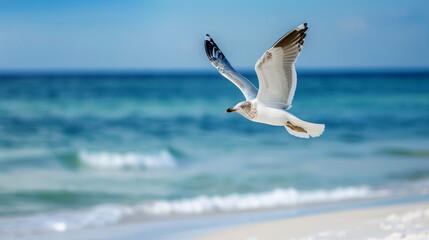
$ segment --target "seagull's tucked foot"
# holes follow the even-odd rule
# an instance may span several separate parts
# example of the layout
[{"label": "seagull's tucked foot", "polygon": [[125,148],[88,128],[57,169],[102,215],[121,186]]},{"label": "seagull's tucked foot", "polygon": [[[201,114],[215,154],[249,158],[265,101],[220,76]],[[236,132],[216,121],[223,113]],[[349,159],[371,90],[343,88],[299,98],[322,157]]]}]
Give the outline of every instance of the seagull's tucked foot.
[{"label": "seagull's tucked foot", "polygon": [[293,118],[288,121],[287,122],[285,126],[286,129],[291,135],[302,138],[316,137],[320,136],[323,132],[325,128],[325,124],[317,124],[303,121],[297,118]]}]

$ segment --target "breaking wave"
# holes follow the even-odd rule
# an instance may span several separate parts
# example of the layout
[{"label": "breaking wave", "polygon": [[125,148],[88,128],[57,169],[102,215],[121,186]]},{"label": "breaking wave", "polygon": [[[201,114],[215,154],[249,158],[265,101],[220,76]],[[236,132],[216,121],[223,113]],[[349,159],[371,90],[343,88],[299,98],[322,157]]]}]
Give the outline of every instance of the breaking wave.
[{"label": "breaking wave", "polygon": [[165,150],[155,154],[126,153],[102,152],[98,152],[80,151],[78,154],[78,159],[82,165],[92,168],[101,169],[126,169],[143,168],[147,169],[170,168],[175,168],[177,164],[173,155],[169,152]]},{"label": "breaking wave", "polygon": [[227,212],[245,210],[251,210],[307,204],[316,203],[324,203],[348,200],[387,196],[391,193],[387,190],[381,191],[375,191],[370,188],[365,186],[355,187],[338,188],[330,190],[299,191],[293,188],[285,189],[277,189],[267,192],[243,194],[233,194],[222,196],[201,196],[194,198],[171,201],[160,201],[150,204],[141,205],[139,209],[148,214],[160,215],[177,214],[197,214],[217,212]]}]

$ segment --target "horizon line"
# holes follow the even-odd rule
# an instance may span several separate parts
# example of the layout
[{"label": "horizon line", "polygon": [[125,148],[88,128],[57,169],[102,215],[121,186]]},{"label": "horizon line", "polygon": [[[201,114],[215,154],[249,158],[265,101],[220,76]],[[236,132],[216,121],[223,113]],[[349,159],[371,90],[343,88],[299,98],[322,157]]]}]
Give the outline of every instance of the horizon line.
[{"label": "horizon line", "polygon": [[[0,69],[0,77],[9,76],[88,76],[124,76],[131,75],[135,76],[142,75],[140,76],[155,75],[215,75],[220,73],[214,69],[9,69]],[[297,73],[301,75],[369,75],[387,75],[429,75],[429,67],[401,68],[396,68],[391,67],[387,68],[297,68]],[[244,75],[256,75],[254,69],[237,69]]]}]

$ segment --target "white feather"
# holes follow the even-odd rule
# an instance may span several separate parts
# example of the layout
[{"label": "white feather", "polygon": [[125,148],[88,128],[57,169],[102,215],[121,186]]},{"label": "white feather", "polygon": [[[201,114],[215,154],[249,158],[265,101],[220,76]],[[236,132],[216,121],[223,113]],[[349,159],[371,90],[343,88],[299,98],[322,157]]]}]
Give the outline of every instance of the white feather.
[{"label": "white feather", "polygon": [[297,76],[294,64],[300,52],[302,46],[302,42],[305,37],[306,24],[302,24],[284,36],[269,49],[265,53],[257,62],[255,66],[255,70],[257,74],[259,82],[259,90],[257,99],[267,105],[275,108],[290,109],[296,88],[297,82]]}]

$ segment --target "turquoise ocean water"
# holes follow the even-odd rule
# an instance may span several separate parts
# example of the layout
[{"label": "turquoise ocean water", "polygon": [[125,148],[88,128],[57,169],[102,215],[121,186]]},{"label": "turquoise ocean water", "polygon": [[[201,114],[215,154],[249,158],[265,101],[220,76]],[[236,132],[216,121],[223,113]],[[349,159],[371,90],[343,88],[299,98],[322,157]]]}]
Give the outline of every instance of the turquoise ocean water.
[{"label": "turquoise ocean water", "polygon": [[[34,75],[22,76],[4,75],[0,77],[0,232],[10,234],[68,230],[116,223],[130,215],[159,216],[198,214],[337,202],[341,201],[426,193],[429,189],[429,74],[307,74],[300,75],[291,113],[306,121],[326,124],[325,134],[318,138],[304,140],[289,135],[284,128],[254,123],[237,114],[229,114],[224,111],[244,99],[238,89],[221,76],[208,74],[138,74]],[[250,80],[257,83],[256,75],[249,74]]]}]

